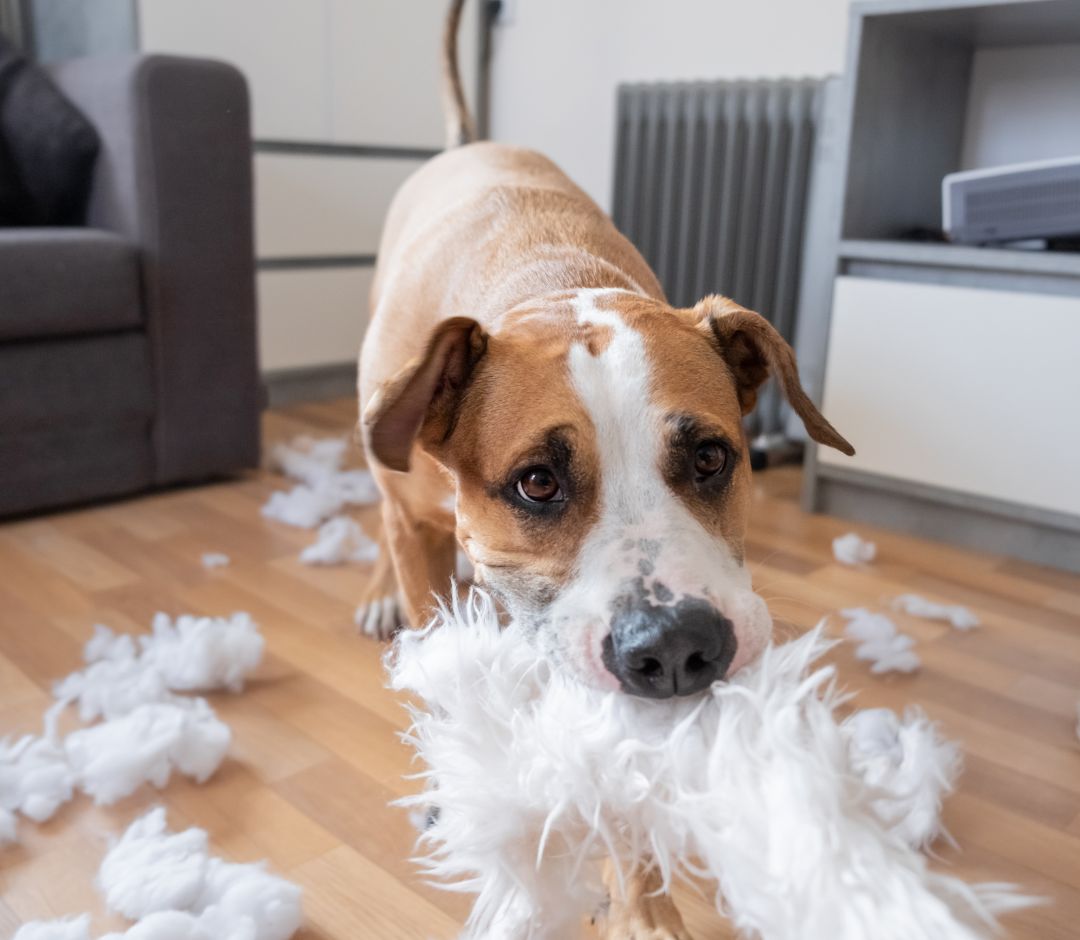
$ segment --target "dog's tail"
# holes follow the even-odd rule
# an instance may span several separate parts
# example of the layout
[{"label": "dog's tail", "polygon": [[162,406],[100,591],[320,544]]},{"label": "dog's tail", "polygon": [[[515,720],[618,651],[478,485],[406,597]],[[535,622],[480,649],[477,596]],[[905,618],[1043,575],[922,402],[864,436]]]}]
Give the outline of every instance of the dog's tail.
[{"label": "dog's tail", "polygon": [[472,118],[468,109],[461,80],[458,62],[457,40],[462,12],[466,0],[450,0],[443,33],[442,62],[442,93],[447,136],[446,145],[448,149],[468,143],[476,138]]}]

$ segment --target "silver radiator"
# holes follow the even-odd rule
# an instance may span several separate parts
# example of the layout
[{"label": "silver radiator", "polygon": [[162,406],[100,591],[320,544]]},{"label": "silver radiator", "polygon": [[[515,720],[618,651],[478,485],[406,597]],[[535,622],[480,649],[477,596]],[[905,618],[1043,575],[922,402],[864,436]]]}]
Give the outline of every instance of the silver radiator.
[{"label": "silver radiator", "polygon": [[[613,215],[616,225],[638,247],[657,274],[671,304],[688,307],[708,293],[721,293],[766,316],[790,342],[794,341],[807,206],[816,131],[822,112],[824,80],[801,80],[626,84],[618,88],[616,151]],[[770,384],[761,398],[750,431],[764,440],[783,435],[782,401]]]}]

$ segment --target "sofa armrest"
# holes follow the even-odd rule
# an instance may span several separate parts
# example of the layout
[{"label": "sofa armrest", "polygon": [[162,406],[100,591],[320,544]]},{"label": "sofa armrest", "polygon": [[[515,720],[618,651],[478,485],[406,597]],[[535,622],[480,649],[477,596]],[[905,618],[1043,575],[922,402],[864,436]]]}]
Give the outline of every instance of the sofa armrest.
[{"label": "sofa armrest", "polygon": [[247,85],[241,73],[223,62],[155,55],[73,60],[53,67],[53,79],[97,128],[102,142],[88,209],[88,225],[118,233],[138,246],[142,263],[144,309],[152,353],[156,392],[154,429],[155,481],[160,484],[199,479],[257,465],[262,394],[258,371],[253,216],[253,165]]}]

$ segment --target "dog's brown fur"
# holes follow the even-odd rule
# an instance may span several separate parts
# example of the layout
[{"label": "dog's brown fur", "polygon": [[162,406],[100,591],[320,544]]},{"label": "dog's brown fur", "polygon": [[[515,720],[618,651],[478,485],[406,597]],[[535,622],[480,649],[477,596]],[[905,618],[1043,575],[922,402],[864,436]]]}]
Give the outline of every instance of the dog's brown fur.
[{"label": "dog's brown fur", "polygon": [[[814,439],[851,454],[850,445],[827,423],[801,389],[792,351],[765,319],[721,297],[708,298],[690,310],[669,307],[654,273],[603,212],[551,162],[537,153],[500,144],[477,143],[444,152],[420,169],[398,192],[386,221],[371,299],[372,316],[359,364],[362,431],[369,461],[383,495],[384,538],[394,566],[383,565],[363,601],[385,607],[400,593],[400,618],[415,626],[424,622],[435,596],[448,590],[458,542],[485,576],[536,587],[534,603],[569,576],[582,540],[597,517],[599,459],[589,420],[571,388],[566,356],[575,343],[600,356],[610,340],[610,329],[578,322],[571,304],[575,291],[590,288],[621,288],[597,302],[616,313],[643,337],[654,372],[651,393],[666,413],[688,413],[733,441],[742,441],[741,419],[754,405],[759,385],[774,373]],[[573,513],[557,526],[538,525],[520,517],[495,493],[511,472],[544,449],[543,431],[556,428],[571,440],[578,464]],[[631,880],[624,898],[613,897],[608,936],[638,940],[687,937],[671,899],[655,896],[656,874],[644,871]],[[742,459],[725,500],[715,503],[680,494],[703,527],[741,556],[750,498],[749,461]],[[451,132],[468,126],[458,95],[451,90]],[[460,15],[461,0],[454,0],[450,19]]]}]

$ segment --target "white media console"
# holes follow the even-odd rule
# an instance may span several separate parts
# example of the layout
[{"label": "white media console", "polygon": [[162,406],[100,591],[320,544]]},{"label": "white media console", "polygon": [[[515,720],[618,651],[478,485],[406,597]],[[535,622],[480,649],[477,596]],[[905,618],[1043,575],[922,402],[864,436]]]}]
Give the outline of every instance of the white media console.
[{"label": "white media console", "polygon": [[[835,159],[837,215],[831,254],[831,318],[822,395],[825,413],[858,449],[853,459],[812,447],[808,454],[804,502],[808,508],[910,531],[1033,562],[1080,570],[1080,254],[970,247],[915,240],[913,234],[940,227],[942,178],[962,168],[974,60],[982,50],[1045,46],[1049,50],[1080,41],[1080,2],[1062,0],[876,0],[853,4],[848,67],[841,94]],[[1078,121],[1080,95],[1076,95],[1073,112],[1061,115],[1062,123]]]}]

